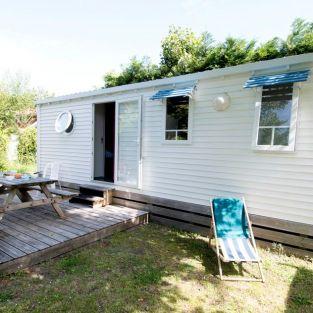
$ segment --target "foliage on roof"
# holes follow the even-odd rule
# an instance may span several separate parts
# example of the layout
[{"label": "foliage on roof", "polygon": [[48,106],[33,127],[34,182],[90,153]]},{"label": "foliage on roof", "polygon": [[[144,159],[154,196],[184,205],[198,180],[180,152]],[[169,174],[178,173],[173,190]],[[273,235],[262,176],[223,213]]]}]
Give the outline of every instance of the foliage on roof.
[{"label": "foliage on roof", "polygon": [[172,26],[168,34],[161,43],[160,64],[153,64],[148,57],[139,58],[133,57],[127,65],[123,66],[120,72],[109,72],[104,75],[105,87],[111,87],[169,77],[202,71],[233,66],[245,63],[272,59],[294,55],[313,52],[313,22],[308,22],[302,19],[298,18],[291,24],[291,31],[285,40],[275,37],[264,43],[258,44],[256,40],[249,40],[231,37],[226,38],[224,42],[216,43],[210,33],[206,32],[198,35],[190,29]]}]

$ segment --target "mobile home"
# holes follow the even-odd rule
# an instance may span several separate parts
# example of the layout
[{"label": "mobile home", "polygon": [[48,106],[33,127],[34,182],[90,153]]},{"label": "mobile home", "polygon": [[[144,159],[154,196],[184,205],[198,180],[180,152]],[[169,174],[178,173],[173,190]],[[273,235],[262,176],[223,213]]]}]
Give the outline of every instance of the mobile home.
[{"label": "mobile home", "polygon": [[[244,196],[250,212],[260,224],[260,233],[269,228],[289,233],[301,233],[307,237],[313,236],[313,84],[311,76],[313,64],[313,53],[259,62],[121,86],[101,89],[41,100],[37,102],[38,122],[38,168],[42,171],[47,163],[60,162],[60,179],[64,185],[75,186],[88,183],[97,186],[109,186],[116,190],[118,198],[131,201],[137,199],[138,205],[149,201],[140,201],[140,195],[145,199],[159,199],[161,204],[154,211],[159,220],[166,219],[163,213],[158,214],[157,209],[163,212],[171,206],[177,209],[174,222],[183,224],[182,216],[200,208],[196,216],[202,216],[211,196]],[[195,221],[192,225],[201,227],[200,222]],[[312,239],[311,244],[305,247],[313,250]],[[268,234],[268,240],[275,240]]]}]

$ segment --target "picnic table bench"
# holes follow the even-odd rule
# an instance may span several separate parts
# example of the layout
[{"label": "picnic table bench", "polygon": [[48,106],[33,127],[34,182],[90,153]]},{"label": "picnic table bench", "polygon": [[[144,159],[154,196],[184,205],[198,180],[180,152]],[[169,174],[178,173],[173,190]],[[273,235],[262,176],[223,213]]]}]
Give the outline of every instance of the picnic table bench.
[{"label": "picnic table bench", "polygon": [[[60,218],[64,219],[65,215],[59,205],[60,202],[72,197],[77,194],[68,191],[49,188],[48,185],[54,184],[57,181],[47,178],[41,178],[15,179],[11,180],[0,178],[0,194],[8,194],[3,204],[0,205],[0,220],[1,220],[5,212],[19,209],[28,207],[32,207],[44,205],[51,205],[56,212]],[[33,199],[28,191],[35,190],[39,191],[46,196],[45,198],[39,199]],[[21,203],[13,203],[13,200],[16,195],[21,201]]]},{"label": "picnic table bench", "polygon": [[[58,189],[54,188],[49,188],[48,186],[48,190],[51,192],[49,193],[60,196],[65,199],[66,198],[70,198],[78,194],[65,190]],[[38,191],[42,192],[42,189],[40,187],[36,186],[33,186],[31,187],[26,188],[28,192],[29,191],[35,190],[33,191]]]}]

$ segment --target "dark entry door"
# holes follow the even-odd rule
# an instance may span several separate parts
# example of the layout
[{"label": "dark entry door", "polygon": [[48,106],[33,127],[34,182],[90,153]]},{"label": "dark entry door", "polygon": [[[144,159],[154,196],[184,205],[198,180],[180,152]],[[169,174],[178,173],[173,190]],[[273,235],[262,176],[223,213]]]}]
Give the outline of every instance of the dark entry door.
[{"label": "dark entry door", "polygon": [[114,182],[114,166],[115,144],[115,103],[108,103],[104,106],[106,106],[105,111],[105,157],[104,176],[104,180],[110,182]]}]

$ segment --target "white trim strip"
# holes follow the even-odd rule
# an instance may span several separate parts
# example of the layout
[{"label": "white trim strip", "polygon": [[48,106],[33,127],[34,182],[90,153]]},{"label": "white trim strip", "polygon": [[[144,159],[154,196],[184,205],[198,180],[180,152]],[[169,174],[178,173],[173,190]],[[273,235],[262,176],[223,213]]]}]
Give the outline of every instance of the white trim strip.
[{"label": "white trim strip", "polygon": [[233,75],[248,72],[263,71],[269,69],[273,69],[285,66],[313,62],[313,53],[309,53],[307,54],[297,55],[252,63],[248,63],[235,66],[211,70],[189,74],[168,78],[159,79],[151,81],[131,84],[108,88],[103,88],[96,90],[83,92],[43,99],[36,102],[37,105],[42,104],[63,101],[109,94],[134,90],[173,84],[190,82],[199,79],[214,78],[229,75]]}]

